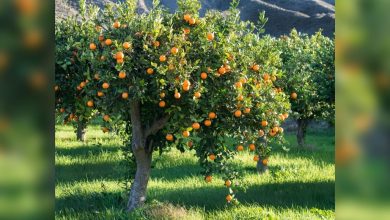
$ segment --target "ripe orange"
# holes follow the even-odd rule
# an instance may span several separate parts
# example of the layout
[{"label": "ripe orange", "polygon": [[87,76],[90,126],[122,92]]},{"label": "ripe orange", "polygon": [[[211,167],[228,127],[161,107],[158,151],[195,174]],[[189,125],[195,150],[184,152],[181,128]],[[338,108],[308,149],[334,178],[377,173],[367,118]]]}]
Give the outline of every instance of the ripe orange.
[{"label": "ripe orange", "polygon": [[275,126],[275,127],[272,128],[272,131],[276,133],[279,131],[279,128]]},{"label": "ripe orange", "polygon": [[216,117],[216,113],[212,112],[211,111],[208,115],[209,118],[211,119],[215,119]]},{"label": "ripe orange", "polygon": [[196,19],[194,18],[190,18],[188,21],[189,24],[191,25],[195,25],[196,23]]},{"label": "ripe orange", "polygon": [[123,46],[124,49],[130,49],[131,48],[131,44],[128,42],[124,42],[122,46]]},{"label": "ripe orange", "polygon": [[259,136],[262,137],[265,135],[264,131],[263,130],[259,130],[258,133]]},{"label": "ripe orange", "polygon": [[184,91],[188,91],[190,88],[191,83],[187,80],[184,80],[183,85],[182,83],[182,87]]},{"label": "ripe orange", "polygon": [[188,141],[187,144],[187,145],[190,149],[191,147],[192,149],[193,143],[192,141]]},{"label": "ripe orange", "polygon": [[105,133],[109,132],[109,128],[105,127],[102,127],[102,131]]},{"label": "ripe orange", "polygon": [[208,120],[208,119],[204,121],[204,125],[208,127],[211,126],[211,120]]},{"label": "ripe orange", "polygon": [[255,149],[255,145],[253,143],[249,145],[249,149],[252,151],[256,150]]},{"label": "ripe orange", "polygon": [[80,90],[79,91],[83,89],[79,86],[75,87],[78,89],[76,90]]},{"label": "ripe orange", "polygon": [[242,88],[242,82],[237,82],[236,81],[235,86],[237,89],[239,88]]},{"label": "ripe orange", "polygon": [[160,101],[159,103],[159,107],[164,108],[166,105],[165,101]]},{"label": "ripe orange", "polygon": [[124,71],[120,71],[122,72],[119,72],[118,76],[120,79],[124,79],[126,77],[126,73]]},{"label": "ripe orange", "polygon": [[82,82],[78,85],[82,88],[84,88],[86,86],[86,82]]},{"label": "ripe orange", "polygon": [[232,182],[230,180],[226,180],[225,182],[225,186],[228,187],[230,187]]},{"label": "ripe orange", "polygon": [[117,62],[118,64],[122,64],[124,61],[124,59],[117,59]]},{"label": "ripe orange", "polygon": [[117,29],[120,28],[120,22],[119,21],[115,21],[113,25],[113,27]]},{"label": "ripe orange", "polygon": [[104,115],[103,118],[104,121],[108,122],[110,118],[109,115]]},{"label": "ripe orange", "polygon": [[112,40],[110,39],[106,39],[105,42],[106,45],[109,46],[112,44]]},{"label": "ripe orange", "polygon": [[244,111],[245,114],[249,114],[251,110],[250,108],[245,108]]},{"label": "ripe orange", "polygon": [[269,133],[271,137],[274,137],[277,133],[272,130],[270,130]]},{"label": "ripe orange", "polygon": [[256,154],[253,158],[254,161],[259,161],[259,156],[257,155]]},{"label": "ripe orange", "polygon": [[100,91],[98,91],[97,94],[98,97],[100,97],[104,96],[104,93]]},{"label": "ripe orange", "polygon": [[95,50],[96,48],[96,44],[94,43],[90,43],[89,47],[91,50]]},{"label": "ripe orange", "polygon": [[264,120],[261,122],[262,127],[266,127],[268,124],[268,122]]},{"label": "ripe orange", "polygon": [[171,50],[171,54],[175,55],[176,54],[180,51],[179,50],[177,47],[173,47]]},{"label": "ripe orange", "polygon": [[128,97],[128,93],[127,92],[123,92],[122,94],[122,98],[125,99],[129,98]]},{"label": "ripe orange", "polygon": [[64,108],[60,108],[60,112],[63,113],[65,112],[65,109]]},{"label": "ripe orange", "polygon": [[190,18],[191,20],[191,15],[189,14],[185,14],[183,17],[184,20],[188,22],[189,22]]},{"label": "ripe orange", "polygon": [[152,68],[148,68],[147,70],[147,74],[151,75],[152,73],[153,75],[154,71]]},{"label": "ripe orange", "polygon": [[183,31],[185,35],[186,33],[186,35],[190,33],[190,29],[188,28],[184,28]]},{"label": "ripe orange", "polygon": [[293,98],[294,100],[297,99],[297,93],[293,92],[293,94],[292,92],[290,96],[292,100]]},{"label": "ripe orange", "polygon": [[267,166],[268,162],[268,159],[263,159],[262,162],[263,165],[266,166]]},{"label": "ripe orange", "polygon": [[205,181],[209,183],[210,182],[212,181],[212,176],[206,176],[205,179]]},{"label": "ripe orange", "polygon": [[105,83],[102,84],[102,88],[104,89],[108,89],[109,88],[109,84],[105,82]]},{"label": "ripe orange", "polygon": [[279,127],[279,133],[283,133],[284,131],[285,130],[281,127]]},{"label": "ripe orange", "polygon": [[234,114],[236,118],[237,117],[241,117],[242,113],[241,110],[236,110]]},{"label": "ripe orange", "polygon": [[91,100],[90,99],[87,103],[88,108],[89,107],[93,107],[94,105],[93,101]]},{"label": "ripe orange", "polygon": [[226,73],[226,69],[224,67],[220,67],[218,70],[218,73],[222,75]]},{"label": "ripe orange", "polygon": [[200,129],[200,124],[196,122],[195,121],[192,125],[192,127],[195,131],[196,130]]},{"label": "ripe orange", "polygon": [[268,81],[270,78],[269,73],[268,75],[267,73],[263,75],[263,79],[266,81]]},{"label": "ripe orange", "polygon": [[181,95],[179,92],[175,92],[174,96],[176,99],[180,99]]},{"label": "ripe orange", "polygon": [[161,92],[159,96],[161,97],[159,98],[164,98],[165,97],[165,93],[163,92]]},{"label": "ripe orange", "polygon": [[154,47],[159,47],[160,46],[160,42],[158,41],[154,41],[153,43]]},{"label": "ripe orange", "polygon": [[260,67],[258,64],[254,64],[256,65],[253,65],[252,69],[255,71],[259,71]]},{"label": "ripe orange", "polygon": [[238,101],[243,101],[244,98],[243,95],[239,95],[237,98]]},{"label": "ripe orange", "polygon": [[173,135],[171,134],[167,134],[166,136],[166,140],[171,141],[173,141]]},{"label": "ripe orange", "polygon": [[115,58],[116,56],[117,61],[119,59],[123,59],[124,57],[124,53],[120,51],[118,53],[117,51]]},{"label": "ripe orange", "polygon": [[241,145],[238,145],[237,147],[237,151],[243,151],[244,149],[245,148]]},{"label": "ripe orange", "polygon": [[284,113],[283,115],[286,120],[289,116],[289,114],[288,113]]},{"label": "ripe orange", "polygon": [[239,82],[240,81],[243,85],[244,84],[248,81],[247,80],[246,78],[240,78]]},{"label": "ripe orange", "polygon": [[186,130],[182,132],[182,135],[185,137],[189,137],[190,136],[190,132]]},{"label": "ripe orange", "polygon": [[231,201],[233,197],[231,195],[227,195],[226,198],[227,202],[230,202]]},{"label": "ripe orange", "polygon": [[210,160],[214,161],[216,157],[214,154],[210,154],[209,157]]},{"label": "ripe orange", "polygon": [[203,72],[201,74],[201,79],[205,80],[207,77],[207,73]]},{"label": "ripe orange", "polygon": [[284,115],[280,114],[279,117],[280,120],[282,121],[286,120],[285,119]]},{"label": "ripe orange", "polygon": [[198,99],[201,97],[201,93],[199,92],[195,92],[194,94],[195,98],[199,98]]},{"label": "ripe orange", "polygon": [[165,55],[161,55],[159,58],[160,62],[165,62],[166,60],[166,56]]},{"label": "ripe orange", "polygon": [[210,42],[211,41],[214,39],[214,33],[209,33],[211,32],[207,33],[207,38]]},{"label": "ripe orange", "polygon": [[104,36],[103,35],[99,35],[98,39],[100,40],[98,41],[103,41],[104,40]]}]

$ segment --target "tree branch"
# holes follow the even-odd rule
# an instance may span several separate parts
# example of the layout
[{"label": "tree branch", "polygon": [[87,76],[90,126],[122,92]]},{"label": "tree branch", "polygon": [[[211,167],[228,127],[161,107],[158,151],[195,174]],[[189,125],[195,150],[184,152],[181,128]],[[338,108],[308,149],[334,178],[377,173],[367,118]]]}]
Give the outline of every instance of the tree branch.
[{"label": "tree branch", "polygon": [[154,134],[164,127],[165,125],[168,121],[170,117],[168,116],[170,115],[166,115],[161,118],[157,120],[155,120],[151,126],[147,129],[145,131],[145,137],[147,137],[152,134]]}]

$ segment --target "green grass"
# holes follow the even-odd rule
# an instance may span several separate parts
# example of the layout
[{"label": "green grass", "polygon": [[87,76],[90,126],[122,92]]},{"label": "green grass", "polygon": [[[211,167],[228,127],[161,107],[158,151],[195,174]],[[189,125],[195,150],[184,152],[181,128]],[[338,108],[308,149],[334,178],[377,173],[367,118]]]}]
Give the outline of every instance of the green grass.
[{"label": "green grass", "polygon": [[[304,149],[300,149],[291,144],[289,153],[277,149],[272,155],[269,162],[269,173],[258,175],[251,155],[244,153],[238,155],[234,163],[243,173],[243,179],[247,187],[247,192],[238,192],[237,197],[242,204],[235,206],[226,205],[225,197],[228,192],[221,179],[214,175],[212,183],[205,183],[200,173],[201,169],[193,152],[181,153],[177,150],[159,156],[154,154],[155,162],[148,188],[148,202],[144,207],[130,214],[123,211],[127,197],[120,184],[122,176],[119,165],[122,158],[119,148],[121,143],[117,137],[109,134],[104,134],[96,127],[92,126],[88,128],[86,144],[76,141],[72,128],[67,126],[56,126],[56,190],[55,194],[56,202],[56,219],[219,219],[223,220],[236,219],[335,219],[334,186],[335,176],[334,153],[334,132],[327,131],[320,133],[308,133],[307,142],[311,147]],[[295,136],[287,134],[286,139],[291,143],[295,143]]]}]

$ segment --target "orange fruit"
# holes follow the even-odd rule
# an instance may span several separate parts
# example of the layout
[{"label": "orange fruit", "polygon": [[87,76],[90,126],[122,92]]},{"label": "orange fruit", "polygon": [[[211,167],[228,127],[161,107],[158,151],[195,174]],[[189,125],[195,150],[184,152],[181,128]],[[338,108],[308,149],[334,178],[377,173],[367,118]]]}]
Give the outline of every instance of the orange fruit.
[{"label": "orange fruit", "polygon": [[75,87],[78,89],[76,90],[80,90],[79,91],[83,89],[79,86]]},{"label": "orange fruit", "polygon": [[120,28],[120,22],[119,21],[115,21],[113,25],[113,27],[117,29]]},{"label": "orange fruit", "polygon": [[268,81],[270,78],[269,73],[268,75],[267,73],[263,75],[263,79],[266,81]]},{"label": "orange fruit", "polygon": [[186,35],[190,33],[190,29],[188,28],[184,28],[186,29],[183,29],[184,34],[186,34]]},{"label": "orange fruit", "polygon": [[124,71],[120,71],[122,72],[119,72],[118,76],[120,79],[124,79],[126,77],[126,73]]},{"label": "orange fruit", "polygon": [[161,92],[159,96],[161,97],[159,98],[164,98],[165,97],[165,93],[163,92]]},{"label": "orange fruit", "polygon": [[109,115],[104,115],[103,118],[104,121],[108,122],[110,118]]},{"label": "orange fruit", "polygon": [[102,55],[100,58],[101,61],[104,61],[106,59],[105,56]]},{"label": "orange fruit", "polygon": [[247,80],[246,78],[240,78],[239,82],[240,81],[243,85],[244,84],[248,81]]},{"label": "orange fruit", "polygon": [[191,20],[191,15],[189,14],[185,14],[183,17],[184,20],[188,22],[189,22],[190,18]]},{"label": "orange fruit", "polygon": [[100,97],[104,96],[104,93],[100,91],[98,91],[97,94],[98,97]]},{"label": "orange fruit", "polygon": [[249,145],[249,149],[252,151],[256,150],[255,149],[255,143],[254,145],[253,143]]},{"label": "orange fruit", "polygon": [[289,114],[288,113],[284,113],[283,115],[286,120],[289,116]]},{"label": "orange fruit", "polygon": [[105,42],[106,45],[109,46],[112,44],[112,40],[110,39],[106,39]]},{"label": "orange fruit", "polygon": [[93,107],[94,105],[93,101],[91,100],[90,99],[87,103],[88,108],[89,107]]},{"label": "orange fruit", "polygon": [[203,72],[201,74],[201,79],[205,80],[207,77],[207,73]]},{"label": "orange fruit", "polygon": [[209,183],[210,182],[212,181],[212,176],[206,176],[205,179],[205,181]]},{"label": "orange fruit", "polygon": [[166,140],[171,141],[173,141],[173,135],[171,134],[167,134],[166,136]]},{"label": "orange fruit", "polygon": [[181,95],[179,92],[175,92],[174,96],[176,99],[180,99]]},{"label": "orange fruit", "polygon": [[245,114],[249,114],[251,110],[250,108],[245,108],[244,111]]},{"label": "orange fruit", "polygon": [[280,113],[279,118],[282,122],[283,121],[285,120],[285,117],[281,114]]},{"label": "orange fruit", "polygon": [[152,73],[153,75],[154,71],[152,68],[148,68],[147,70],[147,74],[151,75]]},{"label": "orange fruit", "polygon": [[159,103],[159,107],[164,108],[166,105],[165,101],[160,101]]},{"label": "orange fruit", "polygon": [[292,100],[293,98],[294,100],[297,99],[297,93],[293,92],[293,94],[292,92],[290,96]]},{"label": "orange fruit", "polygon": [[237,98],[238,101],[243,101],[244,98],[243,95],[239,95]]},{"label": "orange fruit", "polygon": [[104,40],[104,36],[103,35],[99,35],[98,39],[100,40],[98,41],[103,41]]},{"label": "orange fruit", "polygon": [[109,128],[105,127],[102,127],[102,131],[105,133],[109,132]]},{"label": "orange fruit", "polygon": [[84,88],[86,86],[86,82],[82,82],[78,85],[82,88]]},{"label": "orange fruit", "polygon": [[283,133],[284,131],[285,130],[281,127],[279,127],[279,133]]},{"label": "orange fruit", "polygon": [[210,160],[214,161],[216,157],[214,154],[210,154],[209,157]]},{"label": "orange fruit", "polygon": [[279,128],[275,126],[275,127],[272,128],[272,131],[276,133],[279,131]]},{"label": "orange fruit", "polygon": [[127,92],[123,92],[122,95],[121,95],[123,99],[127,99],[128,97],[128,93]]},{"label": "orange fruit", "polygon": [[194,94],[195,98],[199,98],[198,99],[201,97],[201,93],[199,92],[195,92]]},{"label": "orange fruit", "polygon": [[218,73],[222,75],[226,73],[226,69],[224,67],[220,67],[218,70]]},{"label": "orange fruit", "polygon": [[210,42],[211,41],[214,39],[214,33],[207,33],[207,38]]},{"label": "orange fruit", "polygon": [[256,65],[253,65],[252,69],[255,71],[259,71],[260,67],[258,64],[254,64]]},{"label": "orange fruit", "polygon": [[208,127],[211,126],[211,120],[208,120],[208,119],[204,121],[204,125]]},{"label": "orange fruit", "polygon": [[96,48],[96,44],[94,43],[90,43],[89,47],[91,50],[95,50]]},{"label": "orange fruit", "polygon": [[236,110],[234,114],[236,118],[237,117],[240,117],[242,114],[241,110]]},{"label": "orange fruit", "polygon": [[192,125],[192,127],[195,131],[196,130],[200,129],[200,124],[198,122],[194,122]]},{"label": "orange fruit", "polygon": [[191,147],[192,149],[193,143],[192,141],[188,141],[187,144],[187,145],[190,149]]},{"label": "orange fruit", "polygon": [[117,62],[118,64],[122,64],[124,61],[124,59],[117,59]]},{"label": "orange fruit", "polygon": [[231,201],[233,197],[231,195],[227,195],[226,198],[227,202],[230,202]]},{"label": "orange fruit", "polygon": [[245,148],[241,145],[238,145],[237,147],[237,151],[243,151],[244,149]]},{"label": "orange fruit", "polygon": [[237,82],[236,81],[235,86],[237,89],[239,88],[242,88],[242,82]]},{"label": "orange fruit", "polygon": [[184,80],[183,85],[182,83],[182,87],[184,91],[188,91],[190,88],[191,83],[187,80]]},{"label": "orange fruit", "polygon": [[124,53],[120,51],[118,53],[117,51],[115,58],[116,56],[117,61],[119,59],[124,59]]},{"label": "orange fruit", "polygon": [[194,18],[190,18],[188,21],[189,24],[192,25],[196,24],[196,19]]},{"label": "orange fruit", "polygon": [[226,180],[225,182],[225,186],[228,187],[230,187],[232,183],[230,180]]},{"label": "orange fruit", "polygon": [[216,117],[216,113],[212,112],[211,111],[208,115],[209,118],[211,119],[215,119]]},{"label": "orange fruit", "polygon": [[60,108],[60,112],[63,113],[65,112],[65,109],[64,108]]},{"label": "orange fruit", "polygon": [[165,62],[166,60],[166,56],[165,55],[161,55],[159,58],[160,62]]},{"label": "orange fruit", "polygon": [[124,49],[130,49],[131,48],[131,44],[128,42],[124,42],[122,45]]},{"label": "orange fruit", "polygon": [[186,130],[182,132],[182,135],[185,137],[189,137],[190,136],[190,132]]},{"label": "orange fruit", "polygon": [[268,162],[268,159],[263,159],[262,162],[263,165],[266,166],[267,166]]},{"label": "orange fruit", "polygon": [[257,155],[256,154],[253,158],[254,161],[259,161],[259,156]]},{"label": "orange fruit", "polygon": [[154,41],[153,43],[154,47],[159,47],[160,46],[160,42],[158,41]]},{"label": "orange fruit", "polygon": [[102,84],[102,88],[104,89],[108,89],[109,88],[109,84],[106,82]]},{"label": "orange fruit", "polygon": [[272,130],[270,130],[269,133],[271,137],[274,137],[277,133]]},{"label": "orange fruit", "polygon": [[265,135],[264,131],[263,130],[259,130],[258,133],[259,136],[262,137]]},{"label": "orange fruit", "polygon": [[266,127],[268,124],[268,122],[264,120],[261,122],[262,127]]},{"label": "orange fruit", "polygon": [[180,51],[179,50],[177,47],[173,47],[172,49],[171,47],[171,54],[175,55],[176,54]]}]

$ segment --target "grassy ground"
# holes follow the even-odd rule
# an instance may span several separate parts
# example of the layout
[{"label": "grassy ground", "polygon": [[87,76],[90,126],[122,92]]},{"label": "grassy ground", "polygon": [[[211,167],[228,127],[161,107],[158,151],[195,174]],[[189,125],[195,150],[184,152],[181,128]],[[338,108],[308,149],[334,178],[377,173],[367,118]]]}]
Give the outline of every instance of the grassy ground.
[{"label": "grassy ground", "polygon": [[[275,151],[269,161],[270,171],[262,176],[256,174],[255,165],[249,153],[243,153],[238,156],[235,163],[244,173],[244,180],[248,187],[246,192],[240,192],[237,196],[242,204],[234,207],[226,205],[225,197],[228,192],[224,186],[222,180],[215,176],[212,183],[207,184],[199,174],[200,168],[192,152],[181,153],[177,151],[170,152],[160,157],[156,156],[157,161],[154,165],[148,191],[148,202],[145,207],[130,214],[126,213],[123,209],[127,195],[124,194],[120,184],[121,174],[118,170],[118,164],[122,159],[119,149],[120,142],[114,135],[104,134],[96,127],[89,127],[87,134],[87,143],[76,142],[72,128],[67,126],[56,126],[56,133],[56,219],[219,219],[223,220],[236,219],[335,219],[334,186],[335,176],[334,153],[334,134],[329,131],[318,133],[308,133],[307,142],[312,146],[307,149],[298,149],[291,144],[289,152]],[[291,143],[296,143],[294,135],[287,135],[287,140]]]}]

